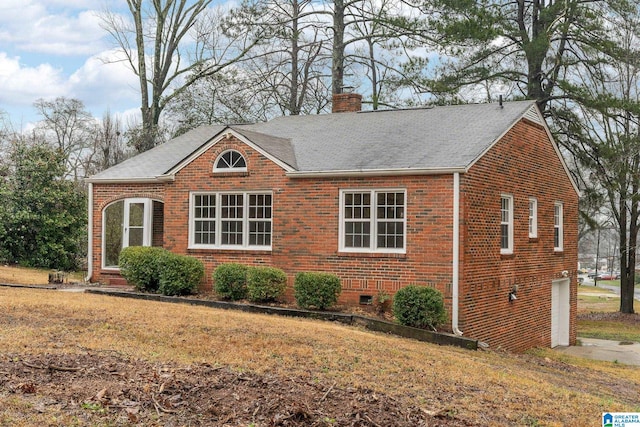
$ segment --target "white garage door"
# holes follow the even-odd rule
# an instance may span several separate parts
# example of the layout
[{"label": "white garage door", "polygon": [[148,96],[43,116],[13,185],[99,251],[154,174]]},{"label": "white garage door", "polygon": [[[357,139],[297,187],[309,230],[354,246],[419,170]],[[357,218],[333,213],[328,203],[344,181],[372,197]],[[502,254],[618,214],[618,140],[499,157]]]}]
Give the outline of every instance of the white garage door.
[{"label": "white garage door", "polygon": [[566,278],[552,281],[552,287],[551,322],[551,347],[562,346],[569,346],[570,292],[570,279]]}]

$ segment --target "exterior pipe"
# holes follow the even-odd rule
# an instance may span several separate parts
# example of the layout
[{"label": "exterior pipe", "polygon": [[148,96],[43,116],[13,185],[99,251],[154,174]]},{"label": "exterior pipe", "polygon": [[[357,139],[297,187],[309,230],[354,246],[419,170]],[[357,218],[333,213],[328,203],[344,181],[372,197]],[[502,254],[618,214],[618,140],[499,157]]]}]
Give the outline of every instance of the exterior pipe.
[{"label": "exterior pipe", "polygon": [[460,242],[460,173],[454,173],[453,206],[453,249],[452,282],[452,330],[455,335],[462,336],[463,332],[459,330],[458,325],[459,303],[459,272],[460,262],[459,258]]},{"label": "exterior pipe", "polygon": [[93,252],[92,248],[93,244],[93,185],[90,181],[88,184],[88,225],[87,229],[88,233],[87,264],[87,275],[85,278],[85,282],[90,282],[92,277],[92,260]]}]

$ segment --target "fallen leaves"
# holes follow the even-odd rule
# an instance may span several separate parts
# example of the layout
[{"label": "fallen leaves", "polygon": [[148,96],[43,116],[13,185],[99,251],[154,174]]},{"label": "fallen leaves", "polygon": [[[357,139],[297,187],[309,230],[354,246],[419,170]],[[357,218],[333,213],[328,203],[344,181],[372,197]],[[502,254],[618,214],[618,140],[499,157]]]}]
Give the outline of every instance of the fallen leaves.
[{"label": "fallen leaves", "polygon": [[35,414],[60,417],[59,413],[87,421],[87,425],[106,422],[144,424],[162,420],[162,425],[242,425],[295,427],[300,426],[354,426],[359,427],[440,425],[445,426],[466,425],[462,420],[441,418],[403,401],[368,390],[339,388],[336,381],[329,385],[293,377],[283,378],[272,375],[259,375],[247,372],[236,372],[223,367],[200,364],[185,366],[170,364],[155,365],[145,361],[108,354],[93,354],[85,352],[78,354],[0,355],[0,371],[5,375],[0,381],[0,392],[4,391],[31,402],[23,415],[23,425],[34,425],[30,421]]}]

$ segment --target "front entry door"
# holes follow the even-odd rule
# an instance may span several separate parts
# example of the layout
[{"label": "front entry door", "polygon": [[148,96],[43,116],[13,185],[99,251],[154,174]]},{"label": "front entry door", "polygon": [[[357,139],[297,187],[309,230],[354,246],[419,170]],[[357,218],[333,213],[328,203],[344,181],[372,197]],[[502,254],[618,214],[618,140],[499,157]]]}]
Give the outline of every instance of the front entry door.
[{"label": "front entry door", "polygon": [[150,218],[149,200],[145,199],[126,199],[124,212],[125,216],[124,221],[124,232],[123,247],[132,246],[149,246],[151,234],[149,228]]}]

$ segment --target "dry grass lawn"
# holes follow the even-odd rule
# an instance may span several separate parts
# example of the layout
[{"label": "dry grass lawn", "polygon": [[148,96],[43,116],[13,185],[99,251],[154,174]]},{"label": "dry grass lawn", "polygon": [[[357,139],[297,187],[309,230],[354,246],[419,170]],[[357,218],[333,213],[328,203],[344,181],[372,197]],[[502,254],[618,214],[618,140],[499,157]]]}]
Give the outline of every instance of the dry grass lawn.
[{"label": "dry grass lawn", "polygon": [[[0,287],[0,355],[66,355],[108,352],[130,359],[161,363],[169,362],[187,366],[199,364],[229,368],[236,372],[270,375],[299,382],[333,384],[336,389],[366,389],[417,405],[428,413],[446,414],[451,419],[467,425],[581,426],[599,425],[602,411],[640,412],[640,369],[609,363],[576,359],[548,350],[538,354],[516,355],[490,351],[472,351],[434,345],[361,330],[332,323],[211,309],[203,307],[125,299],[88,294]],[[18,393],[10,393],[2,387],[2,372],[0,372],[0,425],[9,425],[6,420],[15,420],[16,413],[30,413],[35,421],[23,425],[52,425]],[[87,390],[87,395],[95,394],[97,390]],[[332,425],[330,418],[324,425]]]},{"label": "dry grass lawn", "polygon": [[0,283],[11,284],[40,285],[44,285],[48,283],[48,278],[49,270],[33,269],[21,267],[7,266],[0,265]]}]

